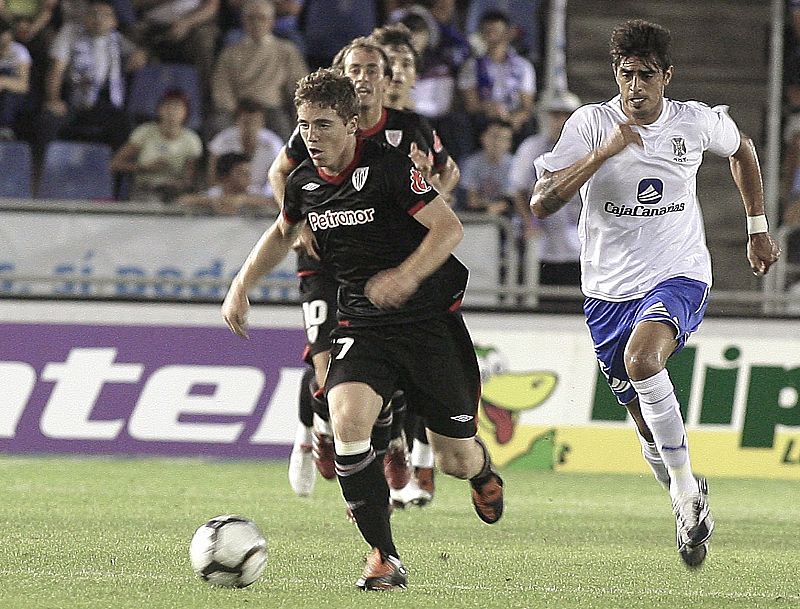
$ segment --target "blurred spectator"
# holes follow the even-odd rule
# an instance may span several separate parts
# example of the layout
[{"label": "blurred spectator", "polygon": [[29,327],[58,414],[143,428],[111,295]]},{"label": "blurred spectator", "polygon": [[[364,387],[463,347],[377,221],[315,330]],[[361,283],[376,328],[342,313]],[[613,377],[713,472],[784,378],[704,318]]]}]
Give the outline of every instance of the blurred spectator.
[{"label": "blurred spectator", "polygon": [[306,40],[306,60],[312,71],[320,67],[328,67],[339,50],[358,37],[367,36],[386,19],[385,7],[382,0],[304,0],[304,5],[299,17],[299,28]]},{"label": "blurred spectator", "polygon": [[577,227],[581,209],[579,193],[563,207],[561,211],[542,220],[533,218],[528,204],[536,179],[533,163],[535,158],[552,150],[567,119],[580,105],[580,98],[566,90],[546,97],[540,104],[544,112],[543,123],[544,131],[524,140],[514,155],[509,181],[517,212],[522,219],[526,239],[535,238],[540,266],[539,283],[546,285],[580,285],[580,245]]},{"label": "blurred spectator", "polygon": [[459,73],[458,86],[464,98],[465,109],[471,116],[479,133],[488,119],[498,118],[511,122],[517,144],[532,131],[532,125],[536,80],[534,68],[528,60],[520,56],[510,45],[512,31],[509,19],[503,12],[491,11],[484,14],[480,21],[480,34],[486,46],[486,55],[468,59]]},{"label": "blurred spectator", "polygon": [[178,198],[178,203],[190,210],[219,215],[232,215],[242,213],[250,213],[258,215],[275,214],[279,211],[273,198],[265,195],[253,187],[250,170],[251,162],[248,156],[240,153],[226,153],[219,157],[217,164],[217,173],[220,183],[213,186],[204,194],[184,194]]},{"label": "blurred spectator", "polygon": [[[481,149],[463,160],[460,187],[465,196],[463,208],[467,211],[492,215],[512,219],[514,210],[513,202],[506,192],[512,161],[511,148],[513,133],[511,124],[501,119],[494,118],[489,120],[480,138]],[[512,255],[510,245],[520,242],[515,234],[509,235],[507,230],[501,226],[499,231],[500,263],[499,281],[504,284],[506,280],[508,259]]]},{"label": "blurred spectator", "polygon": [[146,61],[146,55],[119,32],[113,7],[107,0],[92,0],[83,26],[65,27],[57,35],[50,50],[51,64],[47,74],[44,105],[37,140],[37,148],[42,151],[48,142],[56,138],[100,142],[117,148],[125,142],[130,131],[130,121],[125,109],[126,84],[125,72],[139,69]]},{"label": "blurred spectator", "polygon": [[[305,55],[305,41],[302,34],[299,30],[299,23],[298,18],[303,5],[302,0],[273,0],[275,7],[275,21],[272,31],[275,35],[293,42],[301,53]],[[220,13],[220,22],[222,29],[222,47],[227,46],[240,41],[245,35],[241,16],[243,0],[223,0]]]},{"label": "blurred spectator", "polygon": [[294,128],[294,113],[292,101],[296,82],[309,72],[300,52],[291,42],[277,38],[272,32],[275,14],[274,4],[267,0],[246,0],[242,13],[246,37],[241,41],[223,49],[215,67],[212,90],[215,113],[211,130],[218,130],[232,124],[238,99],[249,98],[262,104],[266,109],[266,126],[284,139],[288,139]]},{"label": "blurred spectator", "polygon": [[786,99],[790,112],[800,112],[800,0],[787,0],[787,6],[788,12],[785,26],[784,47],[784,78]]},{"label": "blurred spectator", "polygon": [[788,118],[784,131],[784,140],[785,148],[783,156],[782,181],[782,198],[790,205],[794,202],[800,200],[800,114],[796,114]]},{"label": "blurred spectator", "polygon": [[[419,56],[416,84],[411,93],[415,111],[427,118],[435,129],[447,143],[453,157],[460,159],[473,150],[474,146],[470,123],[458,106],[455,94],[456,77],[459,69],[469,55],[469,45],[456,26],[452,24],[452,2],[434,2],[432,11],[438,9],[437,14],[417,5],[396,11],[393,16],[412,31],[412,41]],[[435,15],[451,20],[441,22]]]},{"label": "blurred spectator", "polygon": [[230,153],[242,153],[250,160],[251,185],[254,192],[272,196],[267,174],[270,166],[283,146],[283,141],[278,135],[264,127],[264,108],[257,102],[244,98],[238,101],[235,125],[224,130],[215,136],[208,145],[209,156],[207,168],[209,185],[214,186],[219,179],[218,160],[224,155]]},{"label": "blurred spectator", "polygon": [[220,0],[133,0],[134,6],[138,14],[138,20],[133,29],[135,40],[161,61],[193,64],[197,69],[201,80],[204,96],[208,100],[215,57],[218,32],[217,20]]},{"label": "blurred spectator", "polygon": [[15,131],[17,120],[26,101],[29,90],[29,85],[31,65],[31,56],[27,49],[21,44],[14,41],[11,23],[0,18],[0,139],[15,139],[16,135]]},{"label": "blurred spectator", "polygon": [[162,97],[158,109],[158,121],[145,123],[135,129],[128,140],[112,159],[111,169],[115,172],[133,174],[133,183],[129,198],[139,201],[158,201],[171,202],[180,194],[190,191],[194,186],[198,163],[203,151],[200,135],[184,126],[189,113],[188,101],[184,93],[177,90],[170,90]]},{"label": "blurred spectator", "polygon": [[489,121],[480,137],[481,149],[464,160],[462,168],[460,186],[465,196],[464,207],[465,211],[510,216],[514,210],[511,200],[506,193],[506,187],[511,169],[512,159],[510,152],[513,132],[509,122],[496,118]]},{"label": "blurred spectator", "polygon": [[475,40],[480,46],[480,26],[481,16],[490,11],[500,11],[508,16],[512,26],[511,43],[518,52],[528,58],[535,64],[540,63],[543,48],[542,29],[542,0],[471,0],[467,12],[465,29],[471,40]]}]

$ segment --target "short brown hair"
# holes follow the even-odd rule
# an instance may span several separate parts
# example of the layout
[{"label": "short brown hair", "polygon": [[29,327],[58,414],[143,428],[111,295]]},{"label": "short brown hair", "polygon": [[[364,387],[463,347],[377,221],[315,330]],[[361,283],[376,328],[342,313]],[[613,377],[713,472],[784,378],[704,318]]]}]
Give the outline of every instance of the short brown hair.
[{"label": "short brown hair", "polygon": [[342,120],[346,123],[359,113],[359,104],[353,83],[339,71],[329,68],[321,68],[303,78],[299,81],[295,91],[294,104],[297,109],[303,104],[310,104],[324,108],[332,108]]},{"label": "short brown hair", "polygon": [[396,23],[377,28],[373,31],[369,38],[373,40],[383,48],[390,47],[406,47],[411,53],[414,58],[415,68],[419,68],[419,57],[417,52],[412,43],[412,32],[404,23]]},{"label": "short brown hair", "polygon": [[352,51],[359,49],[378,54],[382,59],[384,66],[384,76],[393,77],[392,69],[387,55],[382,47],[373,40],[367,37],[357,37],[339,51],[334,58],[332,62],[331,67],[344,72],[345,57]]},{"label": "short brown hair", "polygon": [[612,32],[610,46],[610,52],[615,69],[626,58],[635,57],[655,64],[661,71],[665,71],[672,65],[671,52],[671,34],[667,29],[660,25],[639,19],[627,21],[617,26]]}]

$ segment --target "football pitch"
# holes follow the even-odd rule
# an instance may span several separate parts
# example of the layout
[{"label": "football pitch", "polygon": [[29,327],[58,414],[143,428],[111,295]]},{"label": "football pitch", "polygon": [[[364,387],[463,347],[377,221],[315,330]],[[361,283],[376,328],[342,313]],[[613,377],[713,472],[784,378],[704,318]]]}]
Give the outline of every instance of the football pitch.
[{"label": "football pitch", "polygon": [[[718,524],[706,566],[694,572],[683,567],[674,546],[674,525],[667,496],[649,476],[559,474],[550,472],[506,472],[506,515],[497,525],[486,526],[473,514],[466,483],[438,476],[436,500],[430,506],[397,512],[393,517],[396,542],[410,574],[408,591],[364,593],[353,588],[367,549],[354,526],[347,522],[337,484],[319,479],[312,498],[296,498],[287,484],[285,463],[221,462],[194,460],[4,457],[0,457],[0,520],[3,532],[0,544],[0,606],[4,609],[95,609],[414,608],[612,608],[616,609],[797,607],[800,602],[800,483],[771,480],[710,479],[710,502]],[[188,561],[188,543],[196,527],[214,515],[233,512],[256,520],[269,541],[269,562],[263,577],[248,589],[215,589],[194,576]]]}]

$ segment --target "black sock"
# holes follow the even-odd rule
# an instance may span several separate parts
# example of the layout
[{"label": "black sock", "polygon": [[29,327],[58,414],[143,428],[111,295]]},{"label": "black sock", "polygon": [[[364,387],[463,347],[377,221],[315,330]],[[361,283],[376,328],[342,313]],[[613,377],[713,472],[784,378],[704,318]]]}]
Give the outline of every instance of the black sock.
[{"label": "black sock", "polygon": [[307,367],[302,379],[300,388],[298,409],[299,411],[299,419],[304,426],[308,427],[312,427],[313,423],[313,417],[312,396],[309,385],[310,381],[314,378],[314,371],[312,367]]},{"label": "black sock", "polygon": [[408,415],[407,410],[407,404],[405,396],[403,392],[397,391],[390,401],[392,412],[391,439],[399,438],[403,432],[406,425]]},{"label": "black sock", "polygon": [[373,427],[371,441],[373,447],[379,459],[382,459],[386,452],[390,439],[392,429],[393,413],[391,405],[387,405],[380,413]]},{"label": "black sock", "polygon": [[342,493],[356,520],[358,528],[366,542],[372,547],[380,549],[385,555],[398,556],[393,540],[389,520],[389,492],[383,471],[383,461],[376,458],[375,450],[371,448],[366,452],[355,455],[335,455],[336,469]]}]

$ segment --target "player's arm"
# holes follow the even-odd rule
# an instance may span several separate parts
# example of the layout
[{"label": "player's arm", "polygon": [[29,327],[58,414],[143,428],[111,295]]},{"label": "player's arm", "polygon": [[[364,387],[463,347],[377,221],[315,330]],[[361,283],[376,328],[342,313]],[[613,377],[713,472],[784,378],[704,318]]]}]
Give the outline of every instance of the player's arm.
[{"label": "player's arm", "polygon": [[276,220],[262,236],[251,251],[241,268],[233,280],[222,305],[222,315],[230,330],[239,336],[247,338],[246,325],[246,316],[250,305],[247,295],[259,279],[270,272],[285,258],[305,221],[293,224],[286,219],[284,214],[280,214]]},{"label": "player's arm", "polygon": [[463,237],[463,225],[441,195],[436,197],[417,212],[413,217],[428,229],[428,233],[416,249],[397,267],[379,272],[367,282],[365,293],[372,303],[379,308],[395,308],[400,306],[415,293],[421,283],[445,262]]},{"label": "player's arm", "polygon": [[537,181],[530,202],[531,211],[537,218],[542,219],[547,217],[558,211],[577,194],[579,190],[594,174],[606,160],[614,156],[623,150],[630,144],[642,146],[642,141],[640,135],[632,129],[632,123],[624,123],[616,126],[601,143],[598,147],[582,158],[569,166],[554,172],[544,171]]},{"label": "player's arm", "polygon": [[284,145],[272,163],[268,171],[268,178],[276,202],[282,209],[283,205],[284,193],[287,179],[292,170],[296,167],[296,163],[290,159],[286,151],[286,146]]},{"label": "player's arm", "polygon": [[768,231],[765,213],[763,184],[758,157],[753,142],[749,137],[742,133],[740,146],[736,152],[729,158],[732,175],[742,198],[748,221],[747,227],[748,231],[747,257],[754,274],[761,275],[766,274],[772,264],[776,262],[781,252],[779,247]]}]

